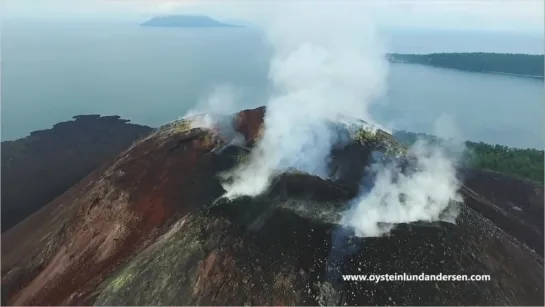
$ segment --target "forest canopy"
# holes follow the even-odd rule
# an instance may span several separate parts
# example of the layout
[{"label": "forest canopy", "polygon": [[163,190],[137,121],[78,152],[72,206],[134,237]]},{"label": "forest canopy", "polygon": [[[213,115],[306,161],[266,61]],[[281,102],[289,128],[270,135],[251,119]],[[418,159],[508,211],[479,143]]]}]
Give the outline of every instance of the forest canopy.
[{"label": "forest canopy", "polygon": [[544,55],[516,54],[492,53],[480,53],[444,53],[422,54],[401,54],[393,53],[388,55],[390,61],[396,62],[422,64],[436,67],[449,68],[467,71],[478,72],[512,74],[533,77],[544,78]]},{"label": "forest canopy", "polygon": [[[481,142],[477,142],[465,141],[467,149],[462,162],[468,166],[476,168],[486,169],[510,175],[521,178],[524,178],[544,183],[544,151],[536,149],[523,149],[513,148],[501,145],[492,145]],[[409,146],[419,139],[423,139],[431,143],[438,143],[442,141],[438,137],[426,134],[403,131],[396,131],[392,134],[397,140],[404,144]]]}]

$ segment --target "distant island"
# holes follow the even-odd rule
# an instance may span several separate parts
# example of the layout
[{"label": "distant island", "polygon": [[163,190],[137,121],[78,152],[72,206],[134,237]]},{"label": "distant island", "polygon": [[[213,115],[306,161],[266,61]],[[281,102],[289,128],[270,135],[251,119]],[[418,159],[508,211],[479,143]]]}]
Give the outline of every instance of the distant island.
[{"label": "distant island", "polygon": [[479,52],[477,53],[444,53],[422,54],[403,54],[393,53],[388,55],[389,60],[392,62],[410,63],[427,65],[437,67],[457,69],[465,71],[504,74],[544,79],[544,55],[515,54],[493,53],[487,53]]},{"label": "distant island", "polygon": [[237,25],[224,23],[211,18],[207,16],[191,15],[168,15],[166,16],[161,16],[155,17],[141,24],[141,26],[154,27],[171,27],[194,28],[207,28],[230,27],[242,27],[241,25]]}]

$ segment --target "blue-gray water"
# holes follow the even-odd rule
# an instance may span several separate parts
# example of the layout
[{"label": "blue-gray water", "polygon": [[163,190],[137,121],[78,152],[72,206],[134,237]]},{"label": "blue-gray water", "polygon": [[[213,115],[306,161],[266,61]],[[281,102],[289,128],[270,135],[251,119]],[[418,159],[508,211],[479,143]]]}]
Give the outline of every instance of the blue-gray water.
[{"label": "blue-gray water", "polygon": [[[180,117],[199,100],[205,97],[215,85],[229,84],[243,90],[244,95],[239,103],[240,108],[262,105],[267,97],[267,75],[269,54],[260,36],[255,32],[241,29],[191,30],[140,27],[136,24],[70,24],[40,24],[2,25],[1,75],[2,105],[2,140],[13,139],[27,135],[31,131],[48,128],[77,114],[117,114],[141,124],[157,126]],[[544,83],[540,80],[498,75],[471,73],[407,64],[394,64],[391,68],[388,93],[372,109],[373,114],[382,124],[392,124],[395,128],[423,132],[433,132],[435,120],[447,113],[455,122],[462,136],[468,139],[520,147],[543,147]],[[519,44],[520,50],[513,50],[513,43],[498,44],[493,50],[484,50],[480,46],[460,45],[460,50],[452,50],[452,40],[439,41],[427,40],[427,50],[423,39],[416,51],[411,40],[398,40],[391,44],[393,52],[472,51],[522,52],[535,53],[537,43]]]}]

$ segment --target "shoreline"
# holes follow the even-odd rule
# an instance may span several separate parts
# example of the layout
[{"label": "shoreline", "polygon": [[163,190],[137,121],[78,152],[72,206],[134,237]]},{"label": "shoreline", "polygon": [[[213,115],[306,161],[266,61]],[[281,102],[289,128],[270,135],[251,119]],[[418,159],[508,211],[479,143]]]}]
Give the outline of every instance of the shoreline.
[{"label": "shoreline", "polygon": [[[485,73],[496,74],[513,76],[529,78],[540,79],[545,79],[545,76],[534,75],[530,75],[518,74],[502,72],[490,71],[481,71],[479,72]],[[477,72],[479,71],[474,71]],[[465,69],[464,71],[466,71]]]},{"label": "shoreline", "polygon": [[462,69],[452,67],[429,64],[418,62],[413,62],[405,60],[389,59],[388,61],[391,63],[403,64],[407,64],[418,65],[436,68],[441,68],[454,70],[463,72],[474,73],[480,73],[491,74],[511,76],[526,78],[545,80],[545,76],[535,75],[529,75],[510,73],[505,72],[487,71],[481,71]]}]

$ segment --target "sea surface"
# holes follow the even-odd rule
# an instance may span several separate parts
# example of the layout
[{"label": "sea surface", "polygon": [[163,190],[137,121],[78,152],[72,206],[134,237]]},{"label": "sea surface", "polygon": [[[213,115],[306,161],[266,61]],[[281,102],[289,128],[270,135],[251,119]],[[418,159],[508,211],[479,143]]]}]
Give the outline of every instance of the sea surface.
[{"label": "sea surface", "polygon": [[[28,135],[31,131],[50,128],[55,123],[68,120],[74,115],[83,114],[119,115],[136,123],[155,126],[177,119],[205,98],[217,86],[230,85],[238,94],[233,111],[265,104],[269,93],[268,70],[271,51],[258,31],[237,28],[215,29],[181,29],[140,27],[137,23],[42,23],[20,22],[2,25],[1,60],[1,140],[11,140]],[[409,64],[391,64],[386,94],[371,105],[371,113],[378,122],[391,128],[430,133],[435,133],[438,124],[446,123],[460,138],[519,147],[543,148],[545,140],[543,122],[545,112],[543,80],[502,75],[474,73]],[[466,40],[460,37],[458,45],[444,35],[433,39],[419,38],[418,45],[408,34],[393,36],[389,42],[390,52],[435,52],[482,51],[534,53],[544,42],[525,38],[518,44],[500,39],[483,45],[480,39]]]}]

